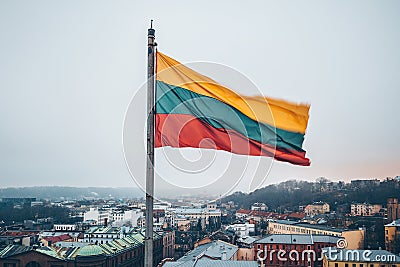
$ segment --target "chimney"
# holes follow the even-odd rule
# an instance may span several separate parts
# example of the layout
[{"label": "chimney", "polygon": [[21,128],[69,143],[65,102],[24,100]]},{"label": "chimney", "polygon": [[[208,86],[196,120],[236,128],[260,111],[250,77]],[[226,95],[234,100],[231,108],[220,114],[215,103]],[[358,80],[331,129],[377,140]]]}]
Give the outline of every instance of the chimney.
[{"label": "chimney", "polygon": [[226,251],[223,251],[221,255],[221,260],[227,260],[227,256]]}]

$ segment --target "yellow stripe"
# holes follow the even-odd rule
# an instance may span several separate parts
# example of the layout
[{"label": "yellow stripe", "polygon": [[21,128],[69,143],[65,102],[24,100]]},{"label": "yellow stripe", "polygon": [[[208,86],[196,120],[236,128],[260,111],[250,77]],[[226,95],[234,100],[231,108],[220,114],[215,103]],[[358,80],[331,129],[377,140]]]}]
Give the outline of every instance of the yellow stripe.
[{"label": "yellow stripe", "polygon": [[219,84],[210,78],[199,73],[189,68],[175,60],[157,51],[157,61],[156,63],[157,75],[156,79],[165,83],[181,87],[202,95],[212,97],[221,101],[234,107],[250,118],[257,121],[269,124],[281,129],[304,134],[306,130],[308,119],[309,105],[292,103],[287,101],[263,97],[261,96],[250,97],[240,95],[224,86]]}]

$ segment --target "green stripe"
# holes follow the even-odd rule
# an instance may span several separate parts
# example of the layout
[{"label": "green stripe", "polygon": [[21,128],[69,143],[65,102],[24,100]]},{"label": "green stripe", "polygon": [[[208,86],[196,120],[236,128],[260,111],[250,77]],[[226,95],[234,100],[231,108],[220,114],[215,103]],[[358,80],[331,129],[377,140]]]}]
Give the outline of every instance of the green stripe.
[{"label": "green stripe", "polygon": [[248,138],[255,140],[262,143],[282,148],[293,149],[303,152],[302,145],[304,139],[304,135],[300,133],[296,133],[280,129],[267,124],[258,122],[248,117],[235,108],[216,99],[207,96],[201,95],[186,89],[164,83],[160,81],[156,81],[156,113],[163,114],[189,114],[194,116],[206,123],[216,128],[221,129],[234,130],[242,134]]}]

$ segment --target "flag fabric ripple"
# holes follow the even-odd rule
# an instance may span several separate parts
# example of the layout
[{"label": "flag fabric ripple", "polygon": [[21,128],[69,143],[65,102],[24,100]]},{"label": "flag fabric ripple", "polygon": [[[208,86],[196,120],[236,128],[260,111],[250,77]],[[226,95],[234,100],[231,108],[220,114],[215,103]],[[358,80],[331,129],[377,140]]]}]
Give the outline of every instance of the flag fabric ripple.
[{"label": "flag fabric ripple", "polygon": [[155,147],[169,146],[178,148],[187,147],[222,150],[241,155],[273,157],[277,160],[305,166],[310,165],[310,160],[305,156],[306,152],[302,149],[309,116],[309,105],[297,104],[282,100],[259,96],[251,97],[240,95],[210,78],[195,71],[162,53],[157,51],[156,68],[156,104]]}]

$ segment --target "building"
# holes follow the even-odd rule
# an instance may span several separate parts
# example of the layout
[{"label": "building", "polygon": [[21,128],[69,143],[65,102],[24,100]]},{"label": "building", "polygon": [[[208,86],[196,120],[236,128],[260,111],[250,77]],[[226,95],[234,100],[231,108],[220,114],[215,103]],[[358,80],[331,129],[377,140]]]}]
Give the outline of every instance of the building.
[{"label": "building", "polygon": [[21,245],[30,246],[37,243],[39,239],[39,231],[3,231],[1,232],[0,233],[0,246],[2,246],[12,244],[17,244]]},{"label": "building", "polygon": [[188,252],[182,257],[177,260],[177,262],[184,262],[188,261],[191,262],[195,259],[204,256],[208,257],[210,259],[228,261],[235,261],[239,258],[237,258],[239,247],[226,242],[220,240],[216,240],[205,244],[200,245],[196,247],[192,250]]},{"label": "building", "polygon": [[324,253],[323,260],[323,267],[400,267],[400,257],[387,251],[383,250],[351,250],[329,249]]},{"label": "building", "polygon": [[226,227],[226,230],[238,236],[247,236],[254,235],[255,231],[255,224],[246,223],[243,223],[239,224],[233,224]]},{"label": "building", "polygon": [[398,200],[398,198],[388,198],[387,201],[387,216],[389,221],[394,221],[398,219],[400,219],[400,204]]},{"label": "building", "polygon": [[54,224],[53,228],[54,228],[55,231],[76,231],[76,225],[74,224]]},{"label": "building", "polygon": [[34,230],[38,231],[43,230],[49,230],[53,229],[54,221],[52,217],[48,217],[46,218],[38,218],[34,220],[24,220],[24,229],[26,230],[31,229],[29,230]]},{"label": "building", "polygon": [[219,221],[220,223],[221,217],[221,211],[216,208],[215,204],[209,204],[207,209],[201,208],[180,208],[172,209],[168,212],[172,213],[169,215],[170,221],[172,227],[177,228],[178,226],[177,220],[187,219],[192,223],[196,224],[200,222],[203,229],[209,224],[210,220]]},{"label": "building", "polygon": [[252,221],[256,222],[267,221],[273,219],[287,219],[288,215],[289,214],[282,214],[271,212],[264,211],[250,210],[240,209],[236,211],[235,216],[238,219],[244,221]]},{"label": "building", "polygon": [[351,215],[354,216],[374,216],[374,215],[379,213],[382,208],[382,205],[378,204],[357,203],[352,203],[354,204],[351,204]]},{"label": "building", "polygon": [[257,203],[259,202],[255,203],[251,206],[251,210],[256,211],[266,211],[268,210],[268,206],[264,203]]},{"label": "building", "polygon": [[89,228],[86,232],[85,230],[83,242],[87,243],[96,244],[104,244],[113,241],[117,239],[122,238],[137,232],[137,228],[125,227],[113,227],[109,226],[105,227],[100,227],[97,226]]},{"label": "building", "polygon": [[229,201],[226,203],[222,203],[221,206],[223,209],[230,210],[235,208],[235,203],[233,201]]},{"label": "building", "polygon": [[391,223],[387,224],[384,226],[385,230],[385,246],[387,251],[394,253],[400,253],[400,219],[396,220]]},{"label": "building", "polygon": [[56,243],[59,242],[70,242],[74,241],[72,237],[68,234],[62,234],[60,235],[50,236],[42,237],[40,240],[41,244],[44,246],[51,246]]},{"label": "building", "polygon": [[312,204],[307,205],[304,209],[305,214],[309,216],[312,216],[322,214],[330,213],[330,206],[328,203],[322,202],[315,202]]},{"label": "building", "polygon": [[174,258],[175,240],[175,232],[173,231],[163,231],[163,232],[158,234],[162,235],[163,241],[163,259],[170,258]]},{"label": "building", "polygon": [[236,243],[239,247],[238,256],[238,260],[241,261],[253,261],[255,256],[254,251],[254,242],[256,242],[256,237],[244,236],[236,239]]},{"label": "building", "polygon": [[[15,267],[82,267],[86,266],[133,267],[142,267],[144,264],[144,236],[142,231],[135,234],[103,244],[97,245],[80,243],[84,246],[50,247],[38,247],[15,245],[10,245],[0,251],[0,266]],[[162,237],[155,233],[154,238],[154,267],[162,261]]]},{"label": "building", "polygon": [[84,213],[84,222],[89,221],[95,221],[96,223],[96,225],[105,225],[105,227],[108,223],[108,222],[112,220],[112,216],[110,212],[110,210],[93,208],[90,208],[90,210]]},{"label": "building", "polygon": [[[120,211],[116,211],[112,213],[114,223],[120,224],[126,222],[130,222],[130,225],[133,227],[138,227],[138,220],[143,217],[144,214],[143,211],[142,211],[138,209],[131,209],[133,210]],[[119,216],[114,216],[114,214],[119,214]]]},{"label": "building", "polygon": [[325,226],[321,225],[310,224],[293,221],[281,220],[277,220],[275,221],[268,221],[268,234],[296,234],[319,235],[326,235],[340,237],[345,238],[347,242],[347,248],[352,249],[364,249],[365,229],[352,230],[340,228],[330,227]]},{"label": "building", "polygon": [[235,215],[236,219],[246,219],[250,216],[251,212],[251,210],[240,209],[236,211]]}]

